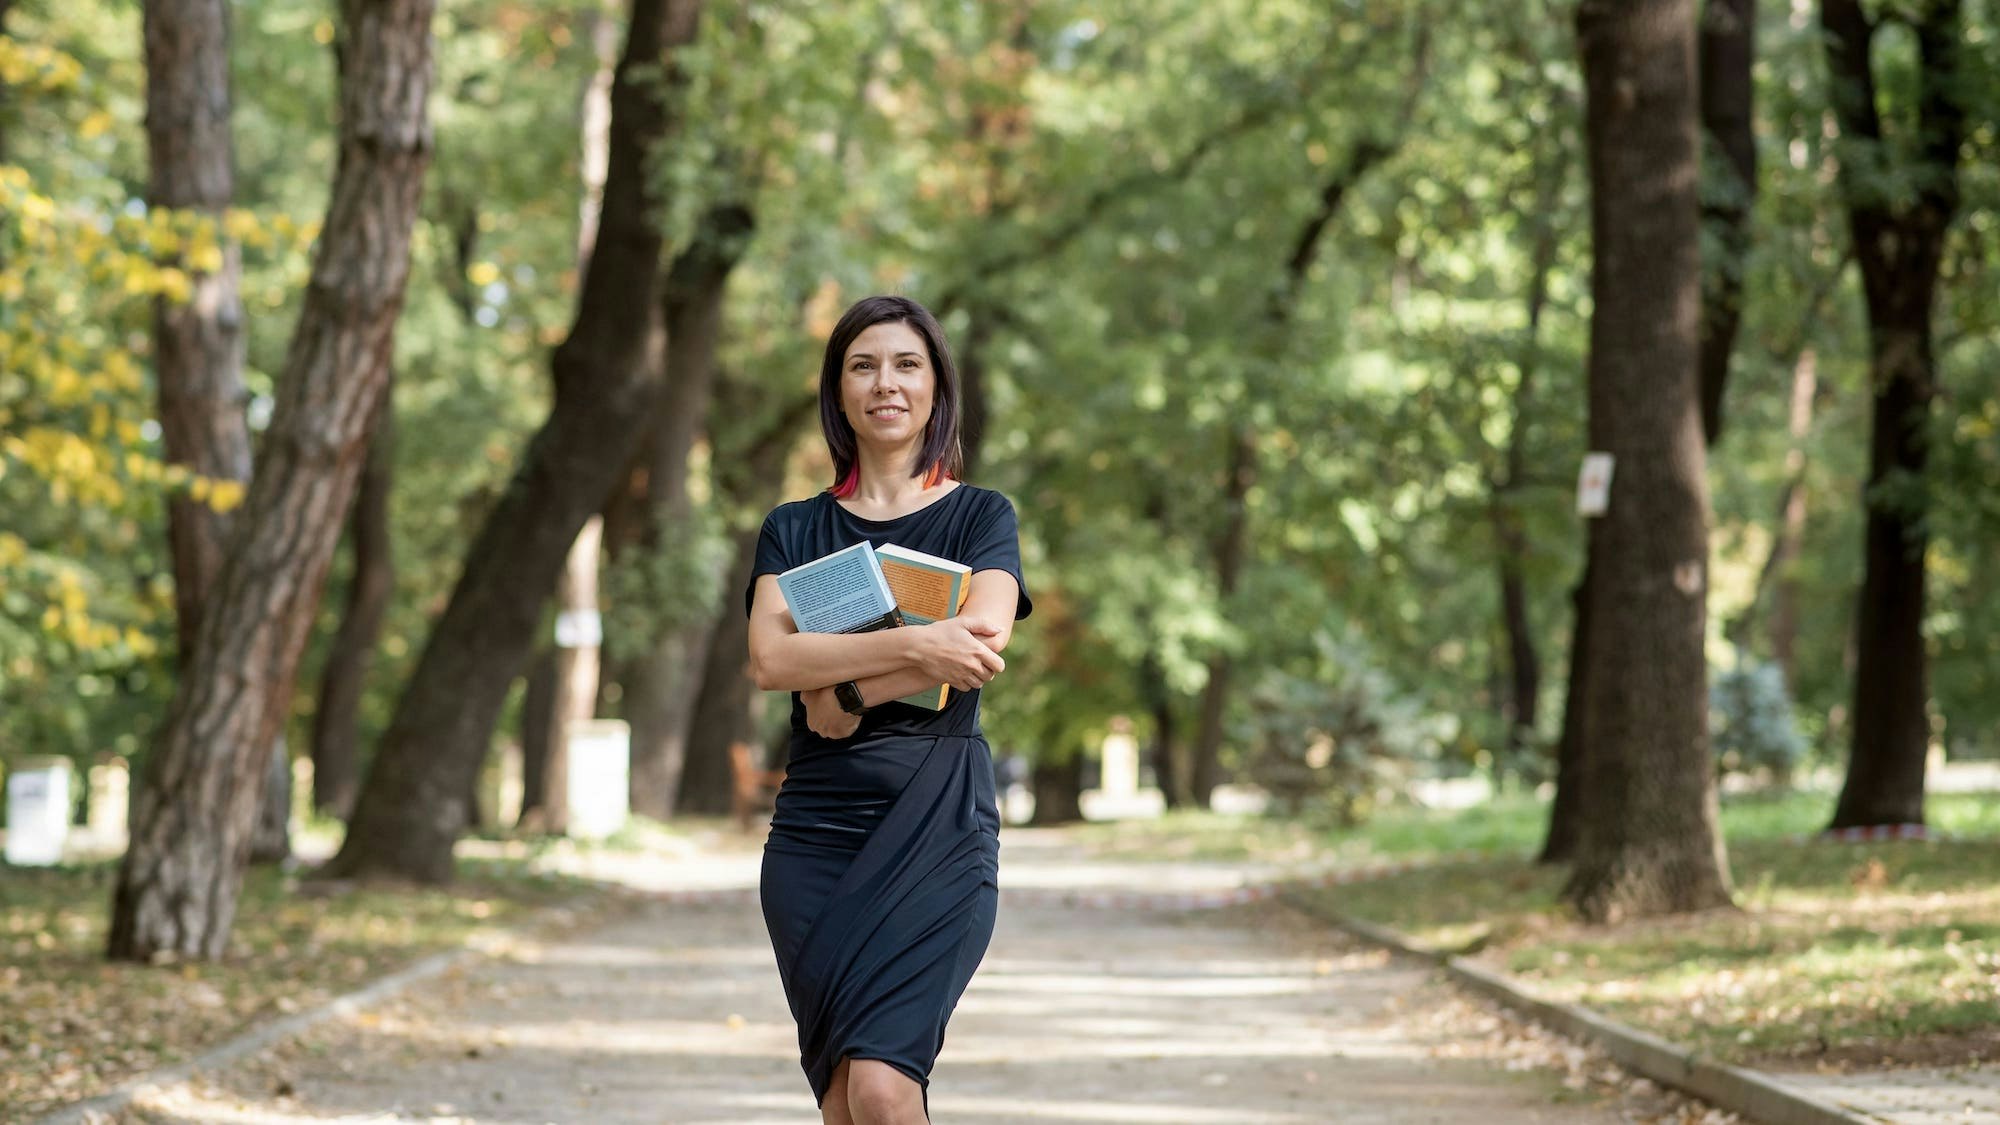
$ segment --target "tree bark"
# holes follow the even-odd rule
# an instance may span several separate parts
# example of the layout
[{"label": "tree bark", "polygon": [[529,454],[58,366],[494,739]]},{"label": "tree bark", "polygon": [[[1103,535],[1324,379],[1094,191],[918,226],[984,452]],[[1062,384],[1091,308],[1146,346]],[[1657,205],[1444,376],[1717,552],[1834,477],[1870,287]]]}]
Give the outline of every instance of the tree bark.
[{"label": "tree bark", "polygon": [[1703,170],[1708,186],[1701,212],[1715,253],[1704,259],[1703,296],[1699,359],[1701,408],[1705,443],[1714,446],[1723,425],[1723,398],[1742,310],[1743,282],[1747,266],[1750,218],[1757,192],[1753,127],[1755,35],[1755,0],[1706,0],[1699,32],[1699,110],[1703,128],[1712,143],[1711,153],[1723,157]]},{"label": "tree bark", "polygon": [[281,733],[276,740],[276,744],[268,755],[264,788],[259,800],[256,824],[252,834],[249,862],[256,865],[279,865],[291,857],[289,832],[292,789],[292,768],[286,740]]},{"label": "tree bark", "polygon": [[1083,769],[1083,756],[1080,750],[1073,749],[1057,761],[1045,757],[1034,764],[1029,785],[1034,797],[1033,825],[1040,826],[1074,823],[1083,819],[1080,806]]},{"label": "tree bark", "polygon": [[[669,539],[689,526],[694,510],[688,487],[690,454],[707,421],[728,278],[747,247],[755,223],[748,208],[733,204],[710,208],[693,243],[677,257],[666,282],[663,316],[667,331],[667,368],[672,385],[648,446],[652,459],[647,468],[648,507],[639,536],[638,550],[649,552],[686,549]],[[649,648],[622,676],[624,712],[633,734],[632,804],[635,811],[664,820],[673,813],[684,767],[689,723],[715,623],[707,613],[645,640]],[[723,606],[733,608],[733,598],[724,597]]]},{"label": "tree bark", "polygon": [[657,366],[647,352],[659,284],[662,235],[653,220],[661,203],[648,168],[672,128],[665,89],[685,83],[676,52],[693,41],[701,0],[635,0],[626,45],[614,82],[611,149],[598,242],[590,257],[573,330],[554,356],[555,404],[507,491],[490,514],[467,558],[465,569],[401,699],[363,788],[352,827],[329,872],[349,876],[392,875],[424,882],[447,882],[453,874],[452,849],[471,814],[466,797],[506,692],[528,656],[543,609],[578,531],[601,507],[636,445],[658,397]]},{"label": "tree bark", "polygon": [[[590,621],[600,620],[597,576],[601,553],[602,519],[593,516],[573,541],[558,582],[555,600],[559,615],[569,615],[568,634],[556,637],[553,647],[546,651],[547,679],[541,686],[549,695],[544,708],[538,709],[544,727],[533,735],[538,745],[537,784],[532,802],[524,792],[520,824],[526,830],[554,835],[567,834],[569,801],[568,727],[594,716],[599,675],[599,645],[590,632]],[[558,617],[558,632],[566,628]]]},{"label": "tree bark", "polygon": [[[1866,491],[1865,574],[1858,609],[1850,764],[1830,828],[1923,822],[1928,722],[1927,664],[1922,632],[1925,596],[1927,429],[1936,373],[1931,317],[1944,241],[1960,203],[1958,166],[1966,126],[1958,61],[1963,33],[1960,0],[1927,0],[1902,17],[1916,35],[1919,60],[1914,166],[1891,178],[1880,165],[1894,162],[1884,145],[1870,52],[1876,26],[1856,0],[1823,0],[1821,13],[1841,142],[1838,182],[1846,202],[1854,252],[1860,262],[1869,325],[1874,406]],[[1896,199],[1890,178],[1913,185],[1912,199]]]},{"label": "tree bark", "polygon": [[1574,857],[1582,830],[1584,774],[1584,702],[1588,696],[1590,661],[1586,652],[1590,630],[1592,560],[1598,555],[1596,524],[1593,520],[1586,534],[1585,566],[1572,590],[1572,634],[1562,726],[1556,748],[1556,779],[1547,832],[1537,863],[1550,864],[1567,862]]},{"label": "tree bark", "polygon": [[[157,296],[153,310],[161,434],[166,460],[212,481],[247,482],[252,468],[251,440],[245,412],[243,312],[239,294],[241,252],[218,228],[233,198],[231,99],[228,64],[229,7],[225,0],[146,0],[143,11],[147,80],[146,126],[150,161],[148,205],[192,213],[217,224],[219,268],[209,271],[182,260],[193,287],[187,302]],[[168,531],[174,574],[179,664],[185,669],[200,619],[203,602],[223,564],[232,516],[184,494],[168,502]]]},{"label": "tree bark", "polygon": [[1564,897],[1593,922],[1725,906],[1731,899],[1706,730],[1706,671],[1703,652],[1708,517],[1698,378],[1700,284],[1693,0],[1584,0],[1576,15],[1587,92],[1586,133],[1592,186],[1593,300],[1589,368],[1589,444],[1617,458],[1609,509],[1596,520],[1601,549],[1593,559],[1587,648],[1592,669],[1583,703],[1585,764],[1581,834]]},{"label": "tree bark", "polygon": [[312,726],[313,807],[344,820],[351,814],[356,793],[358,753],[358,716],[368,670],[393,591],[394,581],[389,504],[393,470],[393,385],[383,393],[383,417],[378,421],[348,523],[352,568],[345,608],[327,657]]},{"label": "tree bark", "polygon": [[[749,582],[763,516],[781,497],[784,463],[804,424],[816,417],[817,397],[801,396],[783,408],[759,431],[735,442],[720,426],[711,426],[711,439],[716,449],[716,486],[726,510],[743,513],[743,522],[732,530],[732,561],[723,590],[723,601],[714,618],[688,733],[685,760],[676,801],[676,812],[717,815],[729,812],[731,788],[729,745],[738,738],[759,743],[752,710],[758,689],[748,671],[748,633],[739,598]],[[715,419],[740,418],[755,406],[756,389],[726,380],[720,386]]]},{"label": "tree bark", "polygon": [[146,960],[159,951],[212,959],[225,953],[269,754],[284,719],[296,667],[367,447],[368,427],[386,390],[393,332],[407,280],[410,238],[432,142],[425,110],[431,79],[431,0],[345,0],[339,155],[329,206],[298,324],[279,383],[279,397],[222,571],[204,607],[187,672],[180,679],[134,808],[132,838],[114,892],[107,947],[112,958]]},{"label": "tree bark", "polygon": [[535,811],[546,807],[548,799],[547,773],[553,742],[556,688],[555,648],[552,642],[537,650],[525,675],[525,690],[519,719],[522,748],[522,800],[516,827],[524,832],[540,832],[542,815]]}]

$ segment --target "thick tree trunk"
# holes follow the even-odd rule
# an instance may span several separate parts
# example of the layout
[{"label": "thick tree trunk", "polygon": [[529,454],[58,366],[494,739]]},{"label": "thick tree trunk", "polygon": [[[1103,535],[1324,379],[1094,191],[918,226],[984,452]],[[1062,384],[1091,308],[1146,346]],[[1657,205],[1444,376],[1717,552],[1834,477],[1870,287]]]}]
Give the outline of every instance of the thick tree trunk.
[{"label": "thick tree trunk", "polygon": [[1592,183],[1593,301],[1589,367],[1589,445],[1617,458],[1609,509],[1596,520],[1601,549],[1593,560],[1588,648],[1592,671],[1583,703],[1585,766],[1581,836],[1564,896],[1588,919],[1599,922],[1727,905],[1730,893],[1706,730],[1706,673],[1703,651],[1708,543],[1705,462],[1697,376],[1700,280],[1692,0],[1583,0],[1576,19],[1587,89],[1586,134]]},{"label": "thick tree trunk", "polygon": [[329,206],[300,317],[278,386],[279,397],[227,558],[204,608],[187,673],[181,677],[133,812],[131,840],[114,891],[107,950],[113,958],[146,960],[158,951],[214,959],[225,952],[269,754],[287,709],[294,674],[367,447],[368,429],[387,386],[393,330],[407,281],[410,236],[432,143],[425,111],[431,78],[431,0],[345,0],[339,158]]},{"label": "thick tree trunk", "polygon": [[352,568],[345,608],[326,660],[312,728],[313,800],[315,809],[345,819],[352,813],[358,777],[358,716],[369,667],[393,591],[394,581],[389,506],[393,469],[393,386],[383,394],[383,417],[378,421],[348,523]]},{"label": "thick tree trunk", "polygon": [[1703,128],[1720,160],[1702,170],[1709,185],[1701,211],[1715,254],[1704,258],[1703,295],[1699,359],[1700,399],[1705,442],[1713,447],[1722,429],[1724,392],[1742,311],[1743,281],[1747,267],[1750,216],[1757,191],[1753,126],[1753,65],[1755,54],[1755,0],[1705,0],[1699,35],[1699,110]]},{"label": "thick tree trunk", "polygon": [[[727,279],[747,246],[754,224],[748,208],[727,204],[709,210],[693,243],[677,257],[666,283],[662,318],[667,330],[667,368],[673,384],[648,447],[653,459],[647,468],[649,506],[637,549],[652,552],[687,549],[671,540],[690,524],[694,511],[688,487],[690,454],[707,420],[721,332]],[[649,650],[631,664],[624,678],[624,714],[631,728],[633,752],[632,801],[634,810],[663,820],[673,814],[684,763],[688,730],[714,624],[706,613],[694,621],[678,623],[661,636],[646,638]]]},{"label": "thick tree trunk", "polygon": [[1074,823],[1081,820],[1080,795],[1082,789],[1083,757],[1081,751],[1074,749],[1059,760],[1041,759],[1034,764],[1029,785],[1034,797],[1033,825],[1040,826]]},{"label": "thick tree trunk", "polygon": [[[1959,0],[1929,0],[1904,19],[1916,36],[1919,61],[1914,136],[1914,166],[1886,176],[1877,165],[1896,161],[1883,139],[1872,68],[1872,23],[1857,0],[1823,0],[1821,9],[1834,105],[1842,136],[1839,183],[1847,204],[1854,253],[1860,262],[1870,331],[1874,407],[1866,503],[1865,573],[1857,618],[1850,767],[1830,827],[1923,822],[1928,689],[1922,622],[1925,605],[1927,427],[1937,377],[1930,320],[1944,241],[1960,202],[1958,169],[1965,128],[1960,55],[1964,31]],[[1914,184],[1908,200],[1892,184]]]},{"label": "thick tree trunk", "polygon": [[627,464],[658,398],[657,366],[646,352],[659,285],[662,236],[654,221],[659,205],[650,159],[673,127],[667,109],[669,89],[684,82],[675,53],[694,39],[700,0],[635,0],[626,46],[614,84],[611,152],[599,236],[585,275],[576,323],[553,359],[556,395],[553,411],[529,447],[510,487],[492,511],[467,557],[465,569],[401,699],[363,788],[353,823],[330,873],[353,876],[394,875],[429,882],[448,881],[453,874],[452,849],[472,813],[465,799],[506,692],[528,657],[542,610],[579,530],[599,511],[619,471]]}]

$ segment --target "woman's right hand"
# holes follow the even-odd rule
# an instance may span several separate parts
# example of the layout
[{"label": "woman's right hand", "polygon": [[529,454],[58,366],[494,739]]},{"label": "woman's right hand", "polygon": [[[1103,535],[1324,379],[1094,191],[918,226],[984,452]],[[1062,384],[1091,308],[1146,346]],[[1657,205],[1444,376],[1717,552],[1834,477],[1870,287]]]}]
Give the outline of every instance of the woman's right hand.
[{"label": "woman's right hand", "polygon": [[982,636],[996,635],[999,629],[981,619],[973,617],[954,617],[918,627],[912,631],[916,642],[912,662],[927,674],[956,690],[965,692],[977,690],[1006,668],[1004,660],[981,640]]}]

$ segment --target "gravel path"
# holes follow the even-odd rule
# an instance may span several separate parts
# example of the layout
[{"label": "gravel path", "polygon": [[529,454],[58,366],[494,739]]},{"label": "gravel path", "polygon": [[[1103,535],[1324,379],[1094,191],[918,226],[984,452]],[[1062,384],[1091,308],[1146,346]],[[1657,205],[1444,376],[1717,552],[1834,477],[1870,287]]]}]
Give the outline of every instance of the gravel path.
[{"label": "gravel path", "polygon": [[[1426,969],[1361,946],[1273,902],[1203,911],[1089,908],[1051,904],[1029,892],[1004,896],[996,939],[955,1016],[931,1086],[933,1119],[958,1125],[1069,1123],[1277,1125],[1281,1123],[1730,1122],[1735,1119],[1626,1076],[1602,1057],[1530,1028],[1436,980]],[[333,1021],[253,1058],[144,1098],[118,1122],[280,1123],[314,1121],[466,1123],[817,1123],[754,896],[739,894],[706,904],[643,901],[593,932],[521,945],[433,980],[354,1018]],[[1037,885],[1032,846],[1014,868],[1009,888]]]}]

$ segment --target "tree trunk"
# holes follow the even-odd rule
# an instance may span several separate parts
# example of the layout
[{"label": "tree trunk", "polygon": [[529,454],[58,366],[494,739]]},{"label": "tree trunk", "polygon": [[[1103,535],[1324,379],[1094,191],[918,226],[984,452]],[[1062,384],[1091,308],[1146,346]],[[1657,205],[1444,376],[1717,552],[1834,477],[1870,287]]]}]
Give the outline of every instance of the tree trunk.
[{"label": "tree trunk", "polygon": [[1033,824],[1040,827],[1081,821],[1080,795],[1082,787],[1083,757],[1081,751],[1074,748],[1059,760],[1044,758],[1034,764],[1029,785],[1034,797]]},{"label": "tree trunk", "polygon": [[351,814],[356,791],[358,754],[358,715],[368,669],[393,592],[394,580],[389,506],[393,469],[394,424],[393,385],[384,392],[382,418],[378,420],[349,520],[349,538],[353,566],[345,609],[328,653],[312,727],[313,807],[344,820]]},{"label": "tree trunk", "polygon": [[[817,417],[817,397],[804,394],[780,410],[760,431],[732,442],[735,432],[716,424],[709,430],[715,454],[716,486],[725,510],[743,512],[750,518],[732,530],[732,560],[723,589],[723,601],[714,618],[688,733],[685,760],[676,803],[677,812],[717,815],[729,812],[731,793],[729,743],[739,739],[760,743],[753,717],[758,690],[748,670],[748,633],[739,598],[750,581],[763,514],[782,496],[783,466],[803,424]],[[737,380],[720,383],[716,422],[744,417],[764,393]]]},{"label": "tree trunk", "polygon": [[380,398],[386,391],[393,331],[407,281],[410,236],[432,143],[425,111],[431,77],[431,0],[344,0],[339,157],[329,205],[300,316],[278,385],[279,397],[229,552],[203,611],[187,672],[181,677],[134,809],[132,834],[114,892],[107,948],[112,958],[146,960],[158,951],[215,959],[227,948],[266,764],[286,712],[296,666],[358,477]]},{"label": "tree trunk", "polygon": [[547,651],[547,680],[538,686],[549,694],[545,704],[537,710],[544,727],[533,734],[538,746],[537,785],[533,803],[524,796],[520,823],[526,830],[554,835],[567,834],[569,802],[568,728],[574,723],[591,719],[595,710],[599,672],[599,631],[601,627],[597,578],[601,551],[602,519],[593,516],[573,541],[558,582],[555,602],[559,613],[554,646]]},{"label": "tree trunk", "polygon": [[[1232,435],[1223,500],[1224,524],[1215,559],[1219,599],[1226,607],[1238,590],[1244,566],[1248,535],[1247,494],[1256,477],[1256,436],[1245,426]],[[1190,794],[1192,804],[1204,809],[1210,806],[1213,791],[1220,781],[1220,752],[1233,664],[1228,653],[1219,653],[1208,661],[1208,679],[1202,694],[1198,730],[1191,767]]]},{"label": "tree trunk", "polygon": [[[1346,161],[1320,188],[1315,209],[1304,219],[1295,234],[1277,285],[1269,293],[1253,342],[1259,370],[1281,366],[1287,332],[1319,242],[1348,192],[1366,172],[1391,155],[1400,142],[1426,71],[1427,39],[1421,36],[1402,121],[1390,143],[1368,138],[1357,143]],[[1258,435],[1247,423],[1235,427],[1229,437],[1222,532],[1214,547],[1219,599],[1226,604],[1239,584],[1249,544],[1247,494],[1257,475]],[[1221,776],[1220,751],[1233,666],[1228,653],[1218,653],[1210,659],[1191,765],[1191,795],[1193,803],[1206,809]]]},{"label": "tree trunk", "polygon": [[292,789],[292,764],[286,740],[281,734],[268,758],[263,792],[259,801],[256,827],[252,834],[249,862],[255,865],[274,865],[283,863],[291,857],[291,846],[289,833]]},{"label": "tree trunk", "polygon": [[[689,545],[672,540],[690,526],[694,511],[688,488],[689,456],[707,421],[728,278],[746,248],[755,224],[749,210],[739,205],[722,205],[709,210],[692,244],[678,256],[667,278],[662,318],[667,330],[667,368],[673,383],[647,449],[654,458],[647,467],[648,504],[637,549],[648,552],[687,550]],[[624,673],[624,713],[631,728],[633,752],[632,801],[634,810],[663,820],[673,814],[684,764],[688,730],[714,624],[714,615],[704,614],[691,621],[676,622],[661,636],[644,638],[648,650]],[[734,598],[724,597],[722,606],[733,608]]]},{"label": "tree trunk", "polygon": [[1738,647],[1751,647],[1760,627],[1767,637],[1771,659],[1780,667],[1787,685],[1794,685],[1793,646],[1796,634],[1795,582],[1787,572],[1802,543],[1806,513],[1805,444],[1810,433],[1814,401],[1817,393],[1816,353],[1809,347],[1802,349],[1794,363],[1788,415],[1789,446],[1784,459],[1784,480],[1775,509],[1772,546],[1759,572],[1755,592],[1742,613],[1726,629],[1727,638]]},{"label": "tree trunk", "polygon": [[1588,698],[1590,662],[1586,648],[1590,634],[1592,560],[1599,551],[1595,520],[1586,534],[1586,561],[1572,593],[1572,634],[1562,726],[1556,748],[1556,771],[1555,788],[1544,845],[1537,862],[1545,864],[1566,863],[1574,857],[1581,832],[1586,757],[1584,749],[1584,701]]},{"label": "tree trunk", "polygon": [[611,150],[599,236],[585,274],[576,323],[554,357],[555,407],[527,450],[511,485],[493,509],[467,557],[465,569],[401,699],[364,785],[351,831],[329,870],[348,876],[396,875],[424,882],[445,882],[453,875],[452,848],[471,815],[465,799],[503,699],[530,652],[537,624],[577,533],[600,508],[634,449],[658,398],[657,368],[647,351],[659,283],[662,236],[653,219],[662,203],[648,169],[673,124],[667,109],[670,90],[685,83],[676,50],[693,41],[700,0],[635,0],[626,46],[614,83]]},{"label": "tree trunk", "polygon": [[[1958,169],[1966,125],[1959,60],[1963,30],[1959,0],[1930,0],[1904,19],[1916,36],[1919,66],[1915,129],[1904,128],[1922,144],[1884,146],[1870,48],[1875,27],[1856,0],[1823,0],[1821,9],[1834,105],[1841,132],[1839,184],[1847,205],[1853,249],[1860,262],[1869,324],[1874,402],[1866,503],[1865,574],[1857,617],[1852,737],[1848,772],[1830,827],[1923,822],[1928,729],[1926,656],[1921,629],[1925,602],[1927,428],[1936,375],[1931,319],[1944,240],[1960,203]],[[1894,151],[1912,148],[1914,167],[1896,170]],[[1908,199],[1899,197],[1901,184],[1914,185]]]},{"label": "tree trunk", "polygon": [[525,675],[525,691],[519,720],[522,749],[522,798],[516,827],[525,832],[539,832],[542,828],[540,809],[546,807],[548,798],[547,773],[553,745],[556,667],[553,643],[538,649]]},{"label": "tree trunk", "polygon": [[1724,391],[1742,312],[1743,281],[1747,267],[1750,217],[1757,191],[1753,126],[1755,0],[1706,0],[1699,32],[1699,111],[1703,128],[1720,160],[1703,164],[1704,179],[1709,183],[1701,213],[1715,253],[1704,260],[1699,366],[1700,400],[1705,441],[1712,448],[1722,429]]},{"label": "tree trunk", "polygon": [[756,543],[762,524],[735,532],[733,561],[725,588],[726,600],[712,623],[686,740],[686,755],[676,797],[677,812],[718,816],[731,810],[732,781],[729,746],[737,740],[760,742],[750,724],[751,702],[758,689],[748,670],[748,635],[735,594],[748,584],[754,564]]},{"label": "tree trunk", "polygon": [[[252,468],[251,440],[245,412],[243,312],[239,295],[240,251],[219,229],[233,195],[230,86],[228,65],[229,7],[226,0],[146,0],[143,15],[147,76],[147,131],[150,159],[149,206],[191,212],[218,224],[219,268],[212,272],[178,261],[189,274],[193,290],[185,303],[157,296],[153,307],[161,432],[166,460],[212,481],[246,483]],[[199,624],[203,602],[221,568],[233,517],[204,500],[182,495],[168,502],[168,535],[173,561],[179,665],[185,669]]]},{"label": "tree trunk", "polygon": [[1585,766],[1580,839],[1565,898],[1596,923],[1727,905],[1730,893],[1706,729],[1706,673],[1703,650],[1707,559],[1705,460],[1697,375],[1700,283],[1692,0],[1586,0],[1577,11],[1577,28],[1587,87],[1586,135],[1592,183],[1593,299],[1589,368],[1589,445],[1617,458],[1610,505],[1596,523],[1601,549],[1593,560],[1588,650],[1592,671],[1583,701]]},{"label": "tree trunk", "polygon": [[1155,656],[1149,652],[1142,664],[1140,690],[1153,719],[1154,737],[1151,755],[1157,784],[1166,808],[1180,808],[1192,803],[1186,744],[1180,736],[1172,695],[1162,680],[1162,672]]}]

